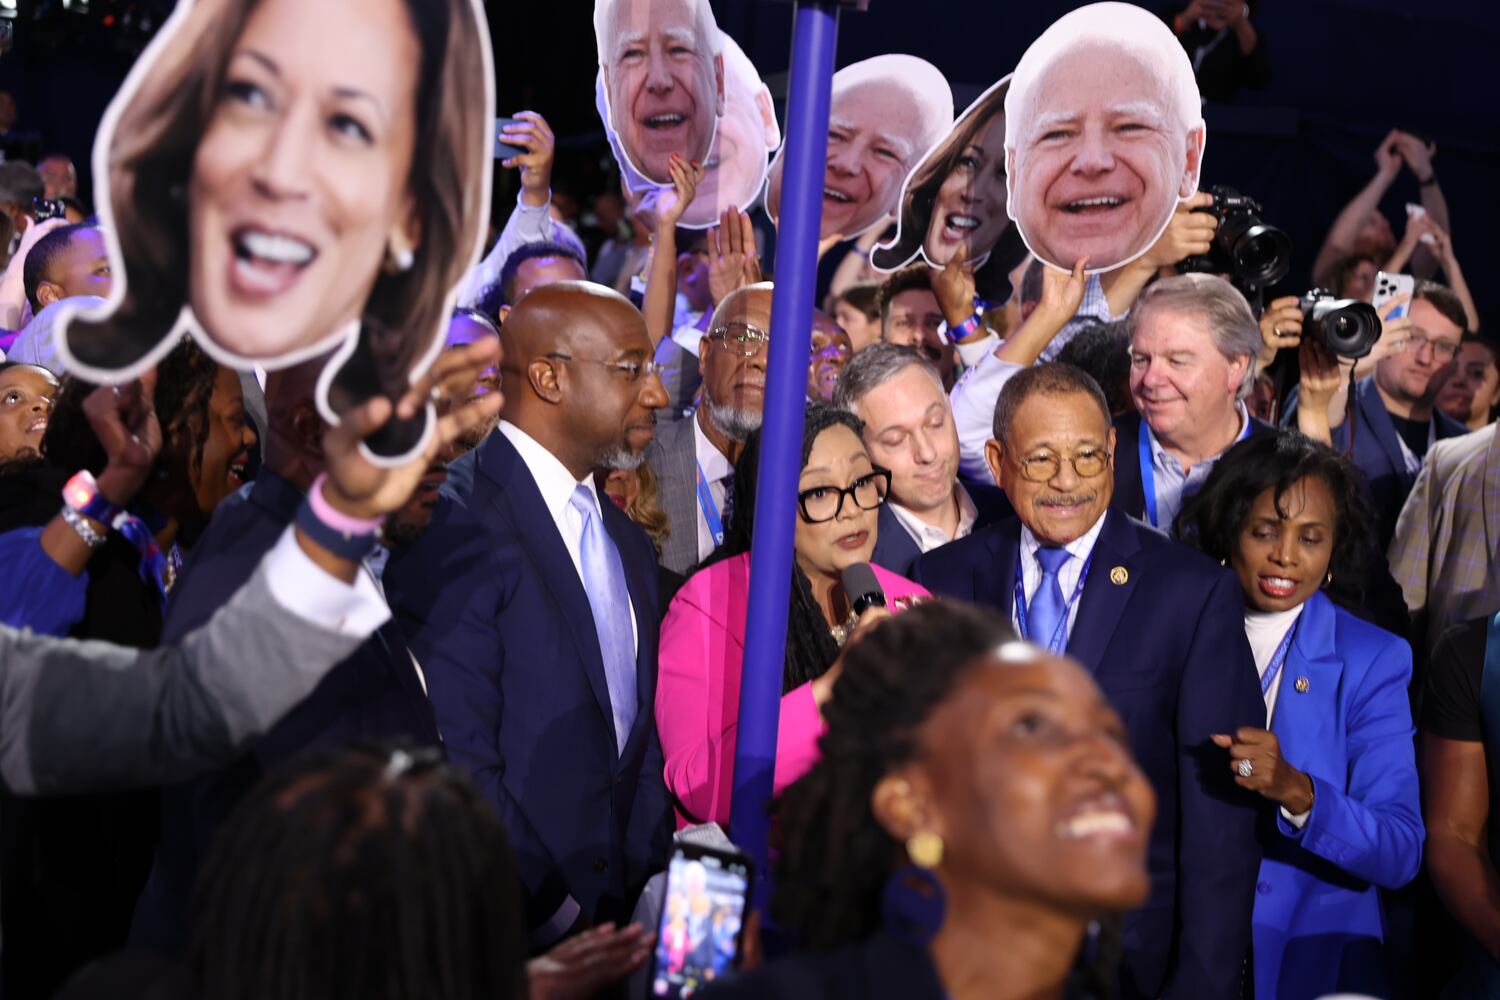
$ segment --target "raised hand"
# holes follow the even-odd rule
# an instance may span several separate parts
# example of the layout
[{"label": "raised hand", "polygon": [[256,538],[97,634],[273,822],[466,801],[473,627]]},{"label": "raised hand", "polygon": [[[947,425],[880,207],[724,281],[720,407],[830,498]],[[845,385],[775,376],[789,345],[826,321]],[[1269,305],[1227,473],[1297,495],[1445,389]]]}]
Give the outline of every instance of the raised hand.
[{"label": "raised hand", "polygon": [[134,382],[119,386],[106,386],[96,389],[84,400],[83,411],[93,432],[103,447],[107,458],[106,466],[98,479],[98,488],[105,498],[118,506],[126,506],[145,484],[162,446],[162,433],[154,408],[154,391],[156,374],[153,368]]},{"label": "raised hand", "polygon": [[1299,297],[1287,296],[1272,301],[1261,314],[1259,322],[1263,346],[1256,362],[1261,370],[1273,362],[1278,351],[1285,348],[1296,348],[1300,346],[1303,316]]},{"label": "raised hand", "polygon": [[[497,391],[471,398],[469,392],[486,369],[499,365],[501,353],[499,340],[491,337],[441,352],[425,376],[417,380],[394,408],[388,398],[376,396],[345,414],[339,424],[324,434],[327,479],[323,488],[325,499],[336,509],[356,519],[376,520],[402,508],[435,458],[464,433],[496,417],[503,406],[503,394]],[[455,405],[437,420],[435,430],[424,452],[396,468],[376,465],[365,456],[359,444],[391,419],[393,412],[404,419],[414,418],[435,394],[440,398],[455,400]]]},{"label": "raised hand", "polygon": [[972,267],[968,262],[968,247],[966,243],[961,243],[946,266],[936,272],[933,278],[933,289],[945,318],[950,328],[968,320],[973,313],[976,286]]},{"label": "raised hand", "polygon": [[528,205],[537,206],[546,204],[550,197],[550,181],[554,158],[554,135],[548,124],[541,115],[531,111],[520,111],[514,117],[520,120],[517,124],[508,125],[502,130],[501,139],[505,144],[523,147],[526,152],[503,161],[501,165],[519,169],[523,199]]},{"label": "raised hand", "polygon": [[1087,281],[1085,274],[1089,258],[1081,258],[1070,272],[1048,266],[1043,268],[1041,297],[1032,315],[1040,313],[1051,318],[1060,325],[1064,324],[1076,314],[1085,293]]},{"label": "raised hand", "polygon": [[1395,131],[1393,141],[1395,150],[1401,159],[1419,180],[1431,177],[1433,173],[1432,159],[1436,153],[1436,146],[1408,133]]},{"label": "raised hand", "polygon": [[1393,128],[1381,142],[1374,154],[1378,172],[1393,179],[1400,171],[1403,161],[1398,142],[1402,133]]},{"label": "raised hand", "polygon": [[715,305],[736,289],[762,281],[753,228],[748,215],[731,206],[721,216],[720,225],[708,232],[710,294]]},{"label": "raised hand", "polygon": [[1154,268],[1175,266],[1190,256],[1206,254],[1210,251],[1219,220],[1212,213],[1196,210],[1209,207],[1213,204],[1213,196],[1206,192],[1200,191],[1178,205],[1165,230],[1144,256],[1145,262]]},{"label": "raised hand", "polygon": [[704,174],[704,167],[697,161],[687,161],[674,152],[669,158],[669,171],[672,182],[671,187],[663,190],[656,200],[656,224],[658,228],[675,227],[695,197],[696,189]]}]

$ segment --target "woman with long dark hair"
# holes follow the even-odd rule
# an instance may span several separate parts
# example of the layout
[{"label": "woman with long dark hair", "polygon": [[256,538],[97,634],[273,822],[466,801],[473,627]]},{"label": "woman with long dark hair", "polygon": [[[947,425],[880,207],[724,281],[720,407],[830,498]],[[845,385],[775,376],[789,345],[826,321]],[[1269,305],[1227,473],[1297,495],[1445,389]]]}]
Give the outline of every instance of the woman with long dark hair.
[{"label": "woman with long dark hair", "polygon": [[989,610],[935,600],[870,630],[847,654],[844,674],[827,709],[821,760],[783,795],[779,816],[780,858],[773,909],[780,926],[807,950],[703,994],[705,998],[888,998],[904,1000],[1051,1000],[1109,995],[1117,956],[1112,917],[1143,902],[1150,891],[1145,852],[1156,807],[1151,787],[1131,758],[1123,724],[1085,669],[1018,640],[1005,617]]},{"label": "woman with long dark hair", "polygon": [[[785,653],[775,781],[777,792],[803,773],[815,758],[820,715],[840,671],[835,668],[843,643],[861,623],[841,582],[841,571],[849,565],[869,562],[875,547],[879,508],[889,488],[889,472],[875,468],[861,439],[859,418],[822,403],[808,407],[802,449],[794,564]],[[731,518],[724,542],[673,598],[661,627],[656,715],[668,788],[676,800],[679,822],[728,821],[754,518],[753,508],[761,443],[758,431],[752,434],[736,467]],[[911,581],[874,566],[891,611],[928,593]],[[881,612],[870,608],[864,620]]]},{"label": "woman with long dark hair", "polygon": [[1227,452],[1177,517],[1176,535],[1232,568],[1244,589],[1246,627],[1266,702],[1268,725],[1214,736],[1237,783],[1260,794],[1268,803],[1260,878],[1253,911],[1254,986],[1258,1000],[1346,993],[1389,995],[1383,951],[1384,919],[1378,890],[1401,888],[1418,873],[1424,839],[1408,692],[1412,669],[1411,649],[1403,639],[1360,620],[1349,609],[1359,602],[1373,517],[1355,469],[1331,449],[1291,430],[1246,439]]}]

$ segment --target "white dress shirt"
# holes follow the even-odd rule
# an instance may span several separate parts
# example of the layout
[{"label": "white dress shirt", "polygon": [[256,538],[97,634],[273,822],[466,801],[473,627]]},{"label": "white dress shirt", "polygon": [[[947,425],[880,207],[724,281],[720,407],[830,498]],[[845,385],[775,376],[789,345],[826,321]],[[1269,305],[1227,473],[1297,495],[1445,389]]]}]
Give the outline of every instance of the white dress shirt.
[{"label": "white dress shirt", "polygon": [[[715,447],[702,430],[701,417],[694,415],[693,422],[696,462],[702,470],[722,523],[727,494],[725,478],[733,474],[733,467],[727,458]],[[698,558],[700,562],[713,552],[717,545],[698,497],[695,476],[693,493],[697,514],[696,520],[697,530]]]},{"label": "white dress shirt", "polygon": [[959,507],[959,520],[955,534],[951,538],[941,529],[921,519],[916,513],[897,503],[888,501],[888,505],[902,526],[912,538],[923,554],[938,547],[971,534],[978,515],[977,507],[961,483],[955,483],[955,492]]},{"label": "white dress shirt", "polygon": [[[1070,641],[1081,600],[1071,601],[1084,567],[1096,543],[1106,516],[1107,510],[1085,533],[1063,547],[1072,555],[1058,571],[1058,582],[1064,601],[1068,602],[1065,634]],[[1036,555],[1041,543],[1026,525],[1022,524],[1020,554],[1023,587],[1029,609],[1034,602],[1035,595],[1042,578],[1042,569]],[[1019,630],[1019,618],[1012,598],[1012,620]],[[1006,584],[1013,587],[1013,580]],[[1044,639],[1037,644],[1046,644]]]},{"label": "white dress shirt", "polygon": [[296,540],[294,526],[288,526],[264,559],[267,586],[272,596],[283,609],[307,622],[344,635],[370,636],[390,618],[390,611],[380,591],[368,573],[357,572],[353,584],[346,583],[330,574],[311,559]]},{"label": "white dress shirt", "polygon": [[[599,501],[592,474],[580,481],[574,479],[570,471],[550,452],[525,432],[508,421],[501,421],[499,429],[516,449],[532,477],[567,549],[581,584],[585,585],[581,562],[582,517],[569,501],[579,485],[584,485],[591,495],[595,508],[599,510]],[[632,599],[630,605],[633,637],[638,651],[639,631]]]},{"label": "white dress shirt", "polygon": [[[1263,678],[1280,643],[1297,623],[1304,606],[1300,604],[1294,608],[1280,612],[1262,612],[1247,610],[1245,614],[1246,632],[1259,677]],[[1286,675],[1286,668],[1285,664],[1264,694],[1267,711],[1267,728],[1269,728],[1279,693]],[[1282,806],[1281,815],[1300,830],[1306,822],[1311,811],[1293,815]]]}]

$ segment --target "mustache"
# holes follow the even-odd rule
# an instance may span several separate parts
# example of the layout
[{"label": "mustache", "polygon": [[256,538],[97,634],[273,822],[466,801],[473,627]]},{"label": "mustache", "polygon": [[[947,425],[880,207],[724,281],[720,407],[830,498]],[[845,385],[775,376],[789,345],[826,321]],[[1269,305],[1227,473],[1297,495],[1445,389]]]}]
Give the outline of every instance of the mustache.
[{"label": "mustache", "polygon": [[1059,495],[1047,495],[1036,498],[1033,504],[1043,507],[1066,507],[1086,505],[1095,501],[1098,495],[1096,491],[1087,493]]}]

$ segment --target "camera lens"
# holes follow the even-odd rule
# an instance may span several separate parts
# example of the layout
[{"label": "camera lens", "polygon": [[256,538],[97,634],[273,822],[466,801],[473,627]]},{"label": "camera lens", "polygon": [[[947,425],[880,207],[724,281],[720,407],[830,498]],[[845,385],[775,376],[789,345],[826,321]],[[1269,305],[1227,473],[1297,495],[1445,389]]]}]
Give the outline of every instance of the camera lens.
[{"label": "camera lens", "polygon": [[1231,256],[1235,263],[1235,272],[1244,280],[1261,287],[1269,286],[1283,279],[1290,268],[1291,241],[1283,231],[1263,223],[1253,217],[1242,219],[1243,225],[1234,228],[1241,230],[1231,235]]},{"label": "camera lens", "polygon": [[1304,329],[1310,331],[1333,353],[1344,358],[1357,359],[1367,355],[1379,338],[1382,329],[1379,315],[1371,305],[1354,300],[1327,297],[1304,300]]}]

